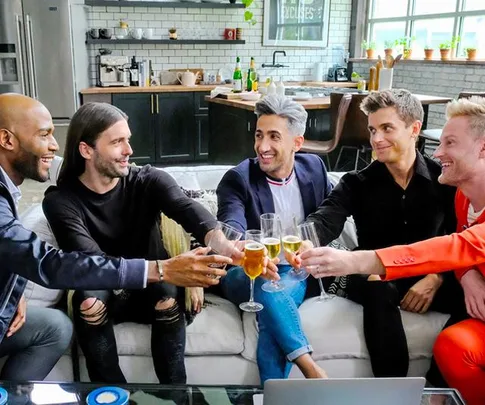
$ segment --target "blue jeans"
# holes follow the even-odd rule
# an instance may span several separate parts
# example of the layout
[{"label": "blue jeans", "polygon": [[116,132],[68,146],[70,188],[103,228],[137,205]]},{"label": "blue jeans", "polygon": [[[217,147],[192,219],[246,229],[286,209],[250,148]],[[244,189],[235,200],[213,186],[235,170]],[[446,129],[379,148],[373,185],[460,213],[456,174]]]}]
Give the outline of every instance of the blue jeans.
[{"label": "blue jeans", "polygon": [[[278,270],[282,281],[285,285],[285,289],[280,292],[269,293],[262,290],[261,285],[267,281],[259,277],[255,281],[254,300],[264,305],[264,309],[257,314],[259,329],[259,337],[257,351],[257,361],[262,383],[268,379],[280,379],[288,377],[293,361],[305,353],[311,353],[312,349],[302,329],[298,308],[303,301],[306,289],[306,281],[295,281],[287,274],[291,267],[287,265],[280,265]],[[225,297],[236,305],[249,300],[249,280],[241,267],[234,267],[228,270],[227,274],[221,281],[221,287]]]},{"label": "blue jeans", "polygon": [[15,333],[9,337],[5,337],[0,343],[0,358],[8,356],[8,359],[0,373],[0,379],[17,381],[40,380],[44,379],[67,349],[71,341],[73,329],[71,321],[64,313],[58,310],[33,306],[28,306],[26,313],[26,323]]}]

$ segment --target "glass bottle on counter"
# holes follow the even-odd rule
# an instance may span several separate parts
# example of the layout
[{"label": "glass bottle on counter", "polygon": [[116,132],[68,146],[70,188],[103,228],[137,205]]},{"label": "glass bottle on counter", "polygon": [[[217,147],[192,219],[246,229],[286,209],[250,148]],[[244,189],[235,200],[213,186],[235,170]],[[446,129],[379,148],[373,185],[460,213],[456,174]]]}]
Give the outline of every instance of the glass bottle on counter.
[{"label": "glass bottle on counter", "polygon": [[[251,57],[250,63],[250,67],[248,71],[247,79],[247,83],[246,90],[249,92],[253,90],[254,84],[257,80],[257,75],[255,67],[255,62],[254,57]],[[257,86],[256,84],[256,88],[257,90]]]},{"label": "glass bottle on counter", "polygon": [[129,70],[130,72],[130,78],[131,76],[130,85],[133,86],[139,86],[139,66],[137,62],[136,63],[136,58],[137,57],[133,56],[131,61],[131,65]]},{"label": "glass bottle on counter", "polygon": [[243,86],[243,79],[241,69],[240,59],[238,56],[236,59],[236,65],[233,76],[233,92],[238,93],[242,92]]}]

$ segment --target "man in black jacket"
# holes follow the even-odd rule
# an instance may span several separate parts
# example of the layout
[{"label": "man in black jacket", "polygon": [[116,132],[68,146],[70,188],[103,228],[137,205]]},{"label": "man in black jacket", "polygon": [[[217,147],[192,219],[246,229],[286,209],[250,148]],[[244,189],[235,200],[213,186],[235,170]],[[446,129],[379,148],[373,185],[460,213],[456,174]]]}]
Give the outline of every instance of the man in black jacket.
[{"label": "man in black jacket", "polygon": [[[20,196],[19,186],[26,177],[42,182],[48,179],[50,165],[58,146],[53,136],[54,129],[51,116],[46,108],[37,101],[19,94],[1,94],[0,99],[0,292],[0,358],[9,356],[0,375],[0,380],[41,380],[45,378],[70,343],[72,327],[67,317],[59,311],[52,309],[26,306],[23,292],[28,279],[46,287],[63,289],[122,288],[140,289],[151,283],[160,281],[160,274],[156,260],[148,261],[139,258],[126,260],[97,255],[89,256],[82,253],[65,253],[40,240],[35,234],[23,228],[17,218],[16,204]],[[207,278],[207,274],[221,275],[225,272],[207,267],[191,272],[190,280],[172,277],[172,282],[179,285],[214,285],[218,280]]]}]

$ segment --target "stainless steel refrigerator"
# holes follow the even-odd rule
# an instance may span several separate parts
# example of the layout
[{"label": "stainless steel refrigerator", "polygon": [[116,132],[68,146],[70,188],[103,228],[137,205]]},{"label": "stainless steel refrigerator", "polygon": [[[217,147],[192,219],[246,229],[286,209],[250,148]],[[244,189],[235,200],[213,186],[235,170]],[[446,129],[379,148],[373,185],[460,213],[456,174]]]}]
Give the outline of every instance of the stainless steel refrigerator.
[{"label": "stainless steel refrigerator", "polygon": [[83,0],[0,0],[0,93],[13,92],[21,93],[37,99],[46,105],[55,120],[65,120],[71,118],[79,104],[79,90],[88,86],[88,55],[85,43],[85,38],[87,27],[87,10]]}]

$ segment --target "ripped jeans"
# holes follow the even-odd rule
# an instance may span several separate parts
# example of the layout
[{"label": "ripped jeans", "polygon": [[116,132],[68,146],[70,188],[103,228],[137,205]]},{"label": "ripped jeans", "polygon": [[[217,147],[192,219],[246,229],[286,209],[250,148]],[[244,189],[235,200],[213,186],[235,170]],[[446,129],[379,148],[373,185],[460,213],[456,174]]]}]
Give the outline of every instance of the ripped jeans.
[{"label": "ripped jeans", "polygon": [[[177,301],[177,287],[163,283],[155,283],[142,290],[116,290],[75,291],[72,302],[74,317],[74,323],[79,343],[85,356],[89,376],[92,382],[113,383],[124,383],[126,380],[120,368],[113,325],[125,322],[133,322],[152,325],[151,340],[151,348],[155,372],[161,384],[185,384],[186,376],[184,359],[186,334],[183,302]],[[100,310],[90,316],[84,316],[80,308],[83,301],[91,296],[105,304],[106,310]],[[167,309],[159,310],[154,309],[159,301],[165,301],[171,298],[175,299],[174,305]]]}]

